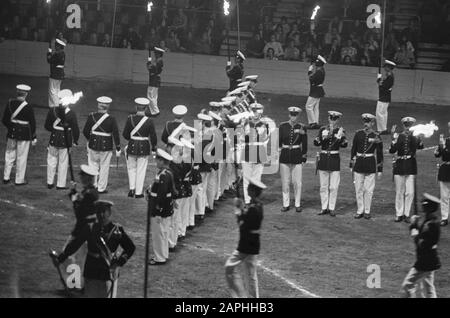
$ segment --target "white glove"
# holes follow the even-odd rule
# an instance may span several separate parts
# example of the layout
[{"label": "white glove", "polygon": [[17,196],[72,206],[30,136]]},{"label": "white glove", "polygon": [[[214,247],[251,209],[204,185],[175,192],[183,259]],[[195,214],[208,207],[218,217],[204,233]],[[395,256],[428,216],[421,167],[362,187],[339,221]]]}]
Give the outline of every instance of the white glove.
[{"label": "white glove", "polygon": [[148,62],[151,62],[152,60],[152,58],[150,57],[148,57]]},{"label": "white glove", "polygon": [[381,79],[382,78],[382,74],[378,73],[377,78],[377,79]]},{"label": "white glove", "polygon": [[227,66],[231,66],[231,61],[227,61]]},{"label": "white glove", "polygon": [[116,157],[120,157],[122,152],[122,150],[116,150]]},{"label": "white glove", "polygon": [[312,65],[310,65],[308,69],[308,72],[312,72],[314,70],[314,66]]},{"label": "white glove", "polygon": [[36,146],[37,144],[37,139],[36,138],[32,140],[31,144],[32,146]]},{"label": "white glove", "polygon": [[322,138],[324,139],[328,137],[329,131],[327,130],[323,130],[322,133]]},{"label": "white glove", "polygon": [[51,53],[52,51],[52,49],[50,48],[48,48],[48,52]]},{"label": "white glove", "polygon": [[412,229],[411,232],[411,237],[416,237],[419,233],[420,232],[416,229]]},{"label": "white glove", "polygon": [[381,179],[382,175],[382,172],[378,172],[377,174],[377,178],[380,179]]}]

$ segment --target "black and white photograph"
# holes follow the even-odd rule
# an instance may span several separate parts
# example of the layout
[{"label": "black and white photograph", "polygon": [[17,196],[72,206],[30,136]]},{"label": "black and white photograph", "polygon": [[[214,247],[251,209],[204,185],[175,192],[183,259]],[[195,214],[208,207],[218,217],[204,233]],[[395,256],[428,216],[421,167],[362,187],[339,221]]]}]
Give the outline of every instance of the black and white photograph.
[{"label": "black and white photograph", "polygon": [[448,223],[450,208],[450,0],[0,0],[0,290],[0,298],[151,298],[163,313],[195,313],[202,316],[217,313],[279,313],[294,304],[279,302],[318,299],[450,298],[450,230]]}]

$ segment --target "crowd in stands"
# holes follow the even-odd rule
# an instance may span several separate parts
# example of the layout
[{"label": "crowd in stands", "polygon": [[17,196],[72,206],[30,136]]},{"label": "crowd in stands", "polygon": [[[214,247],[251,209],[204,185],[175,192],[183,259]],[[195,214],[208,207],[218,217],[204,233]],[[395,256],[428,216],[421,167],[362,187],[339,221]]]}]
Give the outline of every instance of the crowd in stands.
[{"label": "crowd in stands", "polygon": [[[246,50],[248,56],[273,60],[285,60],[311,62],[311,58],[319,54],[325,57],[328,62],[332,64],[360,65],[365,66],[378,66],[380,61],[381,49],[382,42],[380,29],[368,29],[365,22],[359,19],[341,18],[337,16],[330,20],[320,20],[312,29],[310,19],[298,18],[294,23],[288,23],[286,18],[282,18],[279,24],[272,23],[269,17],[265,16],[262,21],[255,28],[253,38],[247,43]],[[400,32],[393,28],[393,19],[387,24],[384,48],[384,57],[394,61],[401,66],[408,67],[414,67],[415,61],[415,48],[418,42],[418,33],[416,20],[412,20],[409,27]]]},{"label": "crowd in stands", "polygon": [[[112,34],[114,15],[114,0],[88,1],[79,2],[82,9],[81,29],[68,30],[65,26],[66,6],[74,1],[64,0],[53,3],[50,7],[40,0],[29,0],[27,5],[15,0],[2,0],[0,15],[0,38],[36,41],[47,41],[59,30],[69,43],[132,49],[148,49],[156,45],[170,52],[183,52],[218,55],[226,42],[227,34],[227,21],[223,14],[223,0],[153,0],[154,6],[151,13],[146,12],[146,1],[140,0],[119,1],[115,22],[114,34]],[[312,57],[321,54],[332,64],[379,66],[382,46],[380,29],[369,29],[361,18],[367,16],[366,10],[367,0],[342,0],[344,5],[341,14],[331,19],[320,17],[311,29],[310,8],[297,12],[298,18],[294,21],[283,18],[276,24],[270,10],[260,10],[276,6],[278,0],[240,0],[241,17],[241,30],[252,32],[253,38],[241,42],[248,56],[273,60],[310,61]],[[384,48],[384,56],[405,67],[414,67],[416,58],[415,53],[419,40],[420,27],[417,20],[412,19],[409,26],[400,32],[394,29],[394,19],[387,19]],[[423,21],[427,22],[427,15],[439,13],[438,18],[433,20],[432,27],[426,24],[425,32],[435,32],[438,27],[442,32],[437,36],[441,39],[448,38],[450,27],[450,5],[444,0],[425,1],[420,12]],[[236,8],[231,7],[231,21],[236,20]],[[230,28],[236,30],[234,22]],[[390,5],[396,1],[389,1]]]}]

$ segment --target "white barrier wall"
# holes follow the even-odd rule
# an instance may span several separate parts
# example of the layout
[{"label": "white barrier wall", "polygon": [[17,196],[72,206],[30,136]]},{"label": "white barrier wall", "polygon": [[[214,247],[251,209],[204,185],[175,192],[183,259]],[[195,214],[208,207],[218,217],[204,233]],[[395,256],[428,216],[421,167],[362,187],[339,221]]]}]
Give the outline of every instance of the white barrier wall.
[{"label": "white barrier wall", "polygon": [[[97,47],[69,45],[66,49],[66,76],[83,79],[122,80],[145,84],[148,80],[148,73],[146,69],[147,52],[124,49],[116,49]],[[164,60],[165,66],[162,78],[164,85],[179,85],[197,88],[228,89],[228,80],[225,74],[226,57],[172,53],[166,53]],[[415,70],[399,70],[395,71],[396,83],[393,95],[393,102],[410,102],[445,105],[450,104],[450,73]],[[256,59],[248,59],[245,64],[245,73],[261,75],[258,90],[262,92],[301,95],[307,95],[309,88],[307,73],[308,64],[299,62],[271,61]],[[377,68],[334,65],[326,65],[327,76],[325,86],[327,96],[376,100],[378,96],[376,81]],[[46,61],[47,43],[18,41],[6,41],[0,44],[0,73],[36,76],[48,76],[49,67]]]}]

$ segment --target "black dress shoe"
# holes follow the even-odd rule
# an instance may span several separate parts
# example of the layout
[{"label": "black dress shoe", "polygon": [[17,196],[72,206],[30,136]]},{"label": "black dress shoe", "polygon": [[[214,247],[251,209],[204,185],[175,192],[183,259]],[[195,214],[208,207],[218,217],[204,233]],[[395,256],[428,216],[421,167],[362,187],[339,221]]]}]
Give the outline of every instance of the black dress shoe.
[{"label": "black dress shoe", "polygon": [[135,199],[140,199],[144,198],[144,195],[142,194],[140,195],[135,195]]},{"label": "black dress shoe", "polygon": [[329,214],[331,217],[336,217],[336,213],[332,210],[331,211],[330,209]]},{"label": "black dress shoe", "polygon": [[188,226],[187,229],[189,231],[193,230],[194,228],[194,226]]},{"label": "black dress shoe", "polygon": [[10,183],[10,180],[3,180],[3,184],[5,185]]},{"label": "black dress shoe", "polygon": [[135,194],[135,190],[130,190],[128,194],[128,197],[133,198],[134,198]]},{"label": "black dress shoe", "polygon": [[353,217],[356,219],[361,219],[365,216],[362,214],[357,214]]},{"label": "black dress shoe", "polygon": [[102,191],[100,193],[100,191],[97,193],[102,194],[106,194],[109,192],[106,190]]},{"label": "black dress shoe", "polygon": [[403,221],[403,217],[401,216],[397,216],[394,220],[395,223],[399,223]]},{"label": "black dress shoe", "polygon": [[411,221],[410,217],[405,217],[403,221],[406,223],[410,224],[411,222]]},{"label": "black dress shoe", "polygon": [[296,213],[301,213],[302,212],[302,208],[300,207],[296,207]]},{"label": "black dress shoe", "polygon": [[182,235],[179,235],[178,237],[178,241],[183,241],[186,237]]},{"label": "black dress shoe", "polygon": [[56,186],[53,184],[47,184],[47,188],[50,189],[52,189]]},{"label": "black dress shoe", "polygon": [[367,220],[371,219],[371,215],[366,213],[365,212],[364,217],[366,220]]},{"label": "black dress shoe", "polygon": [[327,210],[323,210],[319,213],[317,214],[319,215],[326,215],[330,212]]},{"label": "black dress shoe", "polygon": [[443,227],[449,226],[448,225],[448,220],[443,220],[440,222],[440,226]]},{"label": "black dress shoe", "polygon": [[153,259],[149,261],[148,265],[153,266],[158,266],[166,264],[168,262],[158,262]]},{"label": "black dress shoe", "polygon": [[175,252],[176,251],[176,247],[172,247],[174,248],[169,248],[169,252]]},{"label": "black dress shoe", "polygon": [[195,219],[198,223],[199,220],[200,222],[204,220],[205,216],[203,215],[195,215]]},{"label": "black dress shoe", "polygon": [[56,187],[56,190],[60,191],[64,190],[68,190],[70,188],[66,187]]},{"label": "black dress shoe", "polygon": [[213,212],[213,210],[208,207],[205,208],[205,213],[209,214]]},{"label": "black dress shoe", "polygon": [[283,212],[284,213],[289,211],[290,209],[290,207],[283,207],[282,209],[281,207],[281,212]]}]

